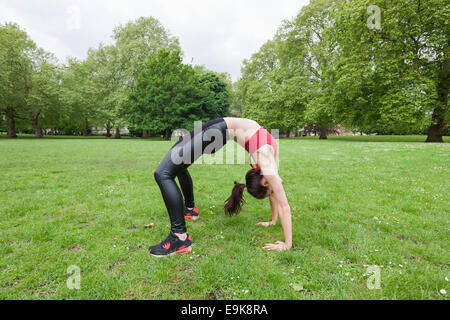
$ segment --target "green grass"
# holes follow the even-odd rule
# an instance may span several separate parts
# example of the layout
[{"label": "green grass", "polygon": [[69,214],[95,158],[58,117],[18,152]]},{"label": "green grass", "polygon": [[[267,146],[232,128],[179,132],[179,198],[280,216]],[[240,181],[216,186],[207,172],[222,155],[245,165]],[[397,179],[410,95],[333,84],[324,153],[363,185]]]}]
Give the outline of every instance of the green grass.
[{"label": "green grass", "polygon": [[[292,251],[279,253],[262,251],[263,244],[284,239],[280,224],[268,229],[256,226],[257,222],[270,220],[270,203],[246,197],[247,203],[239,217],[227,218],[223,213],[223,201],[229,196],[234,180],[242,181],[248,165],[194,166],[190,170],[194,180],[197,205],[202,215],[199,221],[187,224],[194,241],[194,254],[159,260],[149,257],[146,247],[160,242],[169,232],[169,220],[158,188],[153,178],[153,172],[172,144],[167,142],[137,140],[87,139],[0,140],[0,299],[209,299],[213,297],[220,299],[449,299],[440,290],[450,291],[449,279],[450,144],[424,144],[424,137],[336,137],[325,141],[309,139],[282,140],[280,144],[280,171],[292,209],[294,242]],[[81,290],[68,290],[66,283],[68,266],[77,265],[81,270]],[[381,267],[381,290],[367,289],[368,275],[364,275],[370,264]],[[155,222],[155,229],[145,229],[144,225]]]}]

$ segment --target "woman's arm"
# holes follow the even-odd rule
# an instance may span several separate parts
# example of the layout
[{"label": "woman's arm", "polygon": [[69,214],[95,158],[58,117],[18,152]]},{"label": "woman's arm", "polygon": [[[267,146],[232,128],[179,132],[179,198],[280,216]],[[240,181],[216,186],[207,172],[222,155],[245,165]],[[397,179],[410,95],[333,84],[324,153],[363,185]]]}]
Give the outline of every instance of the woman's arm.
[{"label": "woman's arm", "polygon": [[270,204],[272,216],[272,221],[270,222],[261,222],[257,224],[264,227],[266,227],[276,225],[278,217],[278,206],[274,197],[271,195],[269,199],[270,200]]},{"label": "woman's arm", "polygon": [[284,243],[279,241],[274,244],[269,244],[264,247],[264,249],[269,250],[290,250],[292,247],[292,228],[291,211],[285,192],[282,182],[281,178],[277,175],[267,175],[265,177],[269,184],[272,188],[274,201],[276,203],[276,207],[278,207],[278,211],[283,229],[285,239]]}]

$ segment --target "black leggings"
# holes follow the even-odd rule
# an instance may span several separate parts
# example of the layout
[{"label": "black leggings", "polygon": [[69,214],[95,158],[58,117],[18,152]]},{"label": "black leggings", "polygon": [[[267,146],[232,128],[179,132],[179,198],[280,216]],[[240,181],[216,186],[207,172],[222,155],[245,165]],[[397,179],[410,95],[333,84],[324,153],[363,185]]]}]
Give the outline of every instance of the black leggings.
[{"label": "black leggings", "polygon": [[[187,232],[184,215],[185,207],[194,208],[195,204],[193,190],[193,184],[192,179],[187,169],[199,158],[204,154],[213,154],[221,149],[227,143],[228,139],[227,126],[225,121],[221,118],[204,123],[202,128],[198,128],[187,135],[172,147],[155,172],[155,179],[159,186],[167,209],[171,220],[171,231],[175,233],[183,233]],[[174,180],[177,176],[181,187],[182,193]]]}]

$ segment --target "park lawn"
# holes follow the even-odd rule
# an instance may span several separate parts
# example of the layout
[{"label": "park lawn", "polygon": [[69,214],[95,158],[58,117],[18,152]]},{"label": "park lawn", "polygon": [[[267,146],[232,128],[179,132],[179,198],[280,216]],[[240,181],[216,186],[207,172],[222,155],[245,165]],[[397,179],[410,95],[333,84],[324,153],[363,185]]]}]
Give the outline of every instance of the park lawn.
[{"label": "park lawn", "polygon": [[[450,291],[449,279],[450,157],[450,144],[424,144],[424,137],[340,137],[322,141],[306,138],[280,141],[280,171],[292,210],[293,222],[293,250],[286,252],[264,252],[264,244],[283,239],[281,225],[268,228],[256,226],[257,221],[270,221],[269,201],[258,201],[246,196],[247,203],[239,217],[227,218],[223,212],[223,202],[229,196],[234,180],[242,181],[248,165],[193,166],[190,170],[194,180],[197,206],[202,214],[196,223],[188,222],[188,229],[194,240],[193,254],[165,259],[153,259],[147,252],[148,246],[159,243],[169,233],[169,220],[158,188],[153,178],[153,172],[171,146],[170,142],[129,139],[41,139],[0,140],[0,299],[449,299],[441,290]],[[70,290],[67,285],[69,266],[78,266],[81,271],[81,290]],[[380,267],[380,289],[371,291],[366,284],[374,275],[366,273],[368,266]],[[153,229],[143,228],[148,223],[156,223]]]}]

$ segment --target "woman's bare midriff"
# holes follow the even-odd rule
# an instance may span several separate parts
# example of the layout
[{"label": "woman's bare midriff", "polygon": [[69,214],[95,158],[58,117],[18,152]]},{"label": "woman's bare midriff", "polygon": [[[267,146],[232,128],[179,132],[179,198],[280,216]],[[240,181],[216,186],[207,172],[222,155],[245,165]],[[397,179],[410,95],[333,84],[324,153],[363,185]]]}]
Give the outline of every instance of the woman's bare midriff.
[{"label": "woman's bare midriff", "polygon": [[[255,121],[250,119],[232,118],[224,118],[224,121],[227,123],[229,138],[240,144],[244,149],[246,142],[262,127]],[[255,152],[252,157],[255,161],[258,166],[261,163],[270,164],[271,167],[276,166],[273,147],[270,145],[265,145]],[[265,161],[260,161],[264,159]]]},{"label": "woman's bare midriff", "polygon": [[245,143],[262,127],[255,121],[250,119],[232,118],[224,118],[224,121],[227,123],[229,138],[235,141],[245,147]]}]

